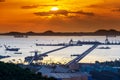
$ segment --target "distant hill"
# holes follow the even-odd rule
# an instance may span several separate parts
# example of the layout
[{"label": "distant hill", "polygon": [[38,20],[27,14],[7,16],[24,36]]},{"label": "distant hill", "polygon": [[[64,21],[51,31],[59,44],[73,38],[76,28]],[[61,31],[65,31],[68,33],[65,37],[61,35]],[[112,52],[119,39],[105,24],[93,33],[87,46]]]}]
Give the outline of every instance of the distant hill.
[{"label": "distant hill", "polygon": [[99,30],[95,32],[94,33],[94,34],[99,35],[120,35],[120,31],[117,31],[113,29],[109,30]]},{"label": "distant hill", "polygon": [[24,33],[18,32],[13,32],[5,33],[1,33],[0,35],[12,35],[10,36],[19,35],[26,35],[30,36],[28,35],[33,36],[86,36],[84,35],[89,36],[105,36],[103,35],[113,36],[120,35],[120,31],[119,31],[112,29],[108,30],[100,29],[102,30],[98,30],[94,32],[54,32],[50,30],[48,31],[46,31],[42,33],[36,33],[31,31],[29,32]]}]

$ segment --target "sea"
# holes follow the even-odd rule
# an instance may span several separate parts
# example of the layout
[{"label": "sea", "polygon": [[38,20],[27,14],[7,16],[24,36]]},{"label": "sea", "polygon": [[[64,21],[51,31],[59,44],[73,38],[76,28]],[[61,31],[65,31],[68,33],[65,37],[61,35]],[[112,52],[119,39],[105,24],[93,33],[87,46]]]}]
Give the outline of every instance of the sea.
[{"label": "sea", "polygon": [[[28,38],[16,38],[13,36],[0,36],[0,55],[2,56],[6,56],[8,55],[12,57],[1,59],[0,61],[8,62],[19,63],[24,62],[24,58],[28,56],[34,56],[34,52],[33,54],[32,51],[39,51],[39,54],[41,54],[48,51],[56,49],[62,46],[36,46],[36,43],[43,44],[52,44],[65,43],[69,43],[70,40],[76,41],[80,40],[81,41],[96,41],[105,42],[106,36],[28,36]],[[94,63],[96,61],[102,62],[105,61],[111,61],[120,59],[120,45],[100,45],[81,60],[80,63]],[[84,45],[80,46],[71,46],[48,54],[48,56],[43,58],[44,63],[66,63],[70,61],[76,57],[77,56],[72,56],[70,55],[77,54],[81,54],[92,46],[93,45]],[[21,49],[17,52],[21,52],[23,54],[13,54],[16,52],[12,51],[6,51],[4,45],[5,45],[12,48],[19,48]],[[120,36],[114,36],[116,37],[111,36],[107,38],[109,39],[109,41],[113,43],[119,43],[120,41]],[[99,47],[104,47],[106,46],[111,48],[109,49],[99,49]]]}]

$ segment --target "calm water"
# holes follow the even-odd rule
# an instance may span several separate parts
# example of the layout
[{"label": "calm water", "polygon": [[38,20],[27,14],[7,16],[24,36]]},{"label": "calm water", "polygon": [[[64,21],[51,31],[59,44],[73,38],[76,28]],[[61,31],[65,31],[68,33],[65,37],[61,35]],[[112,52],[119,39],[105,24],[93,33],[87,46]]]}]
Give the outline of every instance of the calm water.
[{"label": "calm water", "polygon": [[[36,46],[35,43],[52,43],[50,44],[55,43],[68,43],[70,39],[73,39],[75,41],[79,40],[84,41],[93,41],[97,40],[101,42],[104,42],[105,40],[105,36],[30,36],[27,38],[15,38],[11,36],[0,36],[0,46],[3,46],[1,47],[0,48],[0,55],[10,55],[11,57],[12,58],[2,59],[2,61],[9,61],[15,59],[17,61],[19,61],[21,58],[23,61],[24,57],[34,55],[33,53],[30,53],[30,51],[38,50],[39,51],[42,53],[46,52],[53,49],[59,48],[61,46]],[[110,44],[111,49],[96,49],[94,50],[83,59],[79,62],[85,62],[92,63],[96,61],[96,60],[99,61],[107,61],[105,60],[109,61],[113,60],[118,59],[120,58],[120,46],[116,45],[112,46]],[[90,45],[84,45],[82,46],[74,46],[70,47],[54,52],[50,53],[48,57],[44,58],[44,61],[47,62],[67,62],[76,57],[72,57],[69,55],[74,54],[80,54],[82,53],[90,47]],[[21,54],[13,54],[16,52],[5,51],[4,44],[11,47],[17,47],[21,49],[18,51],[23,53]],[[116,36],[118,37],[111,37],[109,38],[110,42],[119,42],[120,38],[120,36]],[[104,44],[103,46],[105,46]],[[98,47],[100,47],[99,45]]]}]

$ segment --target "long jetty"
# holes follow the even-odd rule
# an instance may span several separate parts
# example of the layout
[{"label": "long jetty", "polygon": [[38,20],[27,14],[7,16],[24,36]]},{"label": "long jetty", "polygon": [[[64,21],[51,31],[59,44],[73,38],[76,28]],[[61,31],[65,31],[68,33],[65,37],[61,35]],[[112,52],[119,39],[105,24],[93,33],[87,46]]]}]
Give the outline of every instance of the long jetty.
[{"label": "long jetty", "polygon": [[46,56],[47,56],[47,54],[60,50],[66,48],[70,46],[62,46],[62,47],[48,51],[41,54],[37,55],[38,52],[36,52],[35,56],[32,56],[30,62],[29,63],[30,65],[33,61],[34,60],[36,59],[34,58],[39,58],[37,57],[42,58]]},{"label": "long jetty", "polygon": [[94,44],[101,45],[120,45],[120,42],[115,42],[115,43],[108,41],[110,40],[105,40],[104,44],[103,42],[95,41],[79,41],[81,40],[75,41],[71,40],[67,43],[63,43],[55,44],[40,44],[36,43],[36,46],[76,46],[89,45],[96,45]]},{"label": "long jetty", "polygon": [[[120,45],[120,42],[116,43],[117,42],[114,43],[109,41],[107,37],[104,43],[97,41],[83,41],[77,40],[79,41],[73,41],[72,39],[67,43],[51,44],[40,44],[36,43],[36,46],[62,46],[62,47],[48,51],[38,55],[38,57],[42,57],[42,58],[46,56],[47,56],[47,54],[60,50],[71,46],[77,46],[88,45],[92,45],[92,47],[91,47],[81,54],[77,56],[77,57],[66,64],[67,65],[71,65],[73,63],[77,63],[92,51],[98,46],[101,45]],[[32,58],[30,63],[32,63],[33,59],[34,61],[34,55],[33,58]]]},{"label": "long jetty", "polygon": [[87,55],[92,51],[99,45],[97,44],[94,45],[88,49],[80,55],[66,64],[68,66],[74,63],[77,63]]},{"label": "long jetty", "polygon": [[51,50],[47,52],[45,52],[39,55],[40,56],[44,56],[50,53],[63,49],[68,47],[70,46],[65,46],[55,49]]}]

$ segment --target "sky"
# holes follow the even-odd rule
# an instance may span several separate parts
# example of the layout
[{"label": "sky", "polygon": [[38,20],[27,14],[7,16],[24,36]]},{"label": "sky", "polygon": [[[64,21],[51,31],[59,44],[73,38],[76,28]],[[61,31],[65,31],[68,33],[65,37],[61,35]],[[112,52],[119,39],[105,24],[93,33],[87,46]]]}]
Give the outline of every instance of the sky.
[{"label": "sky", "polygon": [[49,30],[51,30],[55,32],[91,32],[95,31],[99,29],[107,29],[105,30],[114,29],[120,31],[120,0],[0,0],[0,33],[15,31],[20,32],[26,32],[30,31],[37,32],[43,32]]}]

